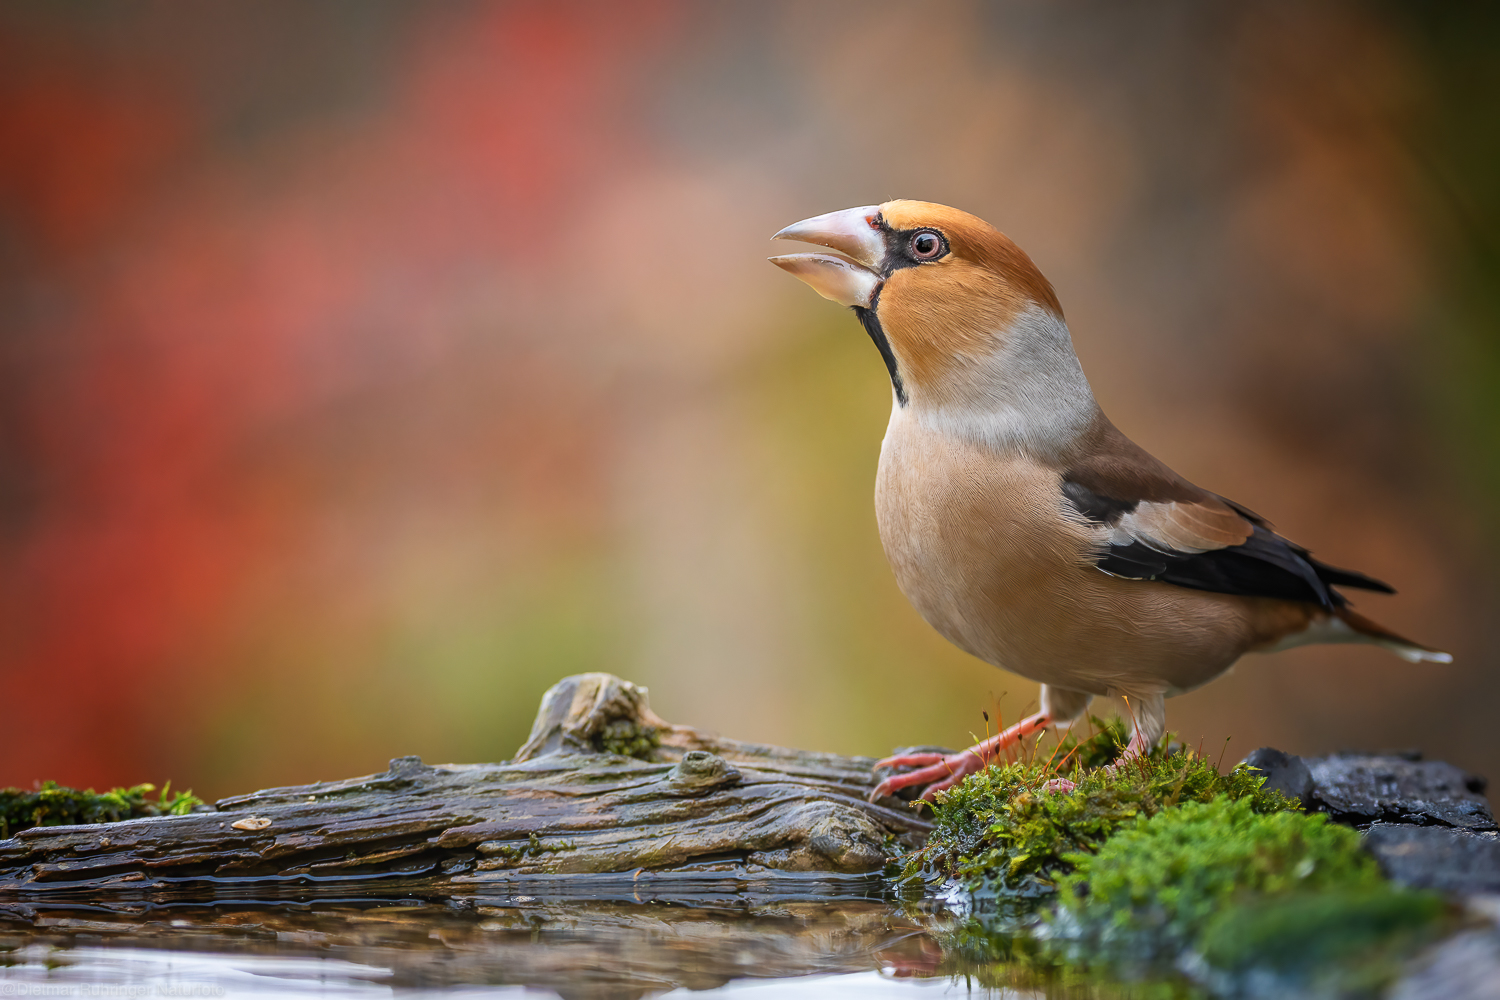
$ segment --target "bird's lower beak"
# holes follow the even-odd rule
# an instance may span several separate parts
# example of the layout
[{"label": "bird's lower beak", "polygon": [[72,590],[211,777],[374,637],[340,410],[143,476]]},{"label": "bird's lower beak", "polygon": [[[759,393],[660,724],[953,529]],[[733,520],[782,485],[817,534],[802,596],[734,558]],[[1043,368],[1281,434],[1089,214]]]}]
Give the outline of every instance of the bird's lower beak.
[{"label": "bird's lower beak", "polygon": [[801,221],[778,232],[772,238],[814,243],[841,252],[796,254],[769,258],[771,261],[807,283],[822,296],[844,305],[868,307],[881,282],[879,272],[885,253],[884,236],[877,222],[880,206],[865,206],[822,215]]},{"label": "bird's lower beak", "polygon": [[805,282],[823,297],[847,306],[869,307],[881,282],[878,275],[843,255],[835,253],[807,253],[770,257],[770,261]]}]

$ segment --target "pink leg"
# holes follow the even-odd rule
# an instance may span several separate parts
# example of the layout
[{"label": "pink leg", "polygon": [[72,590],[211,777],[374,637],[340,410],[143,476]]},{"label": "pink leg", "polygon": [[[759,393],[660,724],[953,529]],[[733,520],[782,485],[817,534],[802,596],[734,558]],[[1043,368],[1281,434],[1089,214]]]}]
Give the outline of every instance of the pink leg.
[{"label": "pink leg", "polygon": [[933,753],[926,753],[894,756],[878,762],[875,767],[917,766],[918,770],[888,776],[871,792],[869,799],[873,802],[900,789],[913,786],[928,785],[921,798],[931,801],[936,793],[956,785],[967,775],[983,769],[1002,751],[1018,744],[1026,737],[1047,727],[1053,721],[1047,712],[1039,712],[967,750],[949,756]]}]

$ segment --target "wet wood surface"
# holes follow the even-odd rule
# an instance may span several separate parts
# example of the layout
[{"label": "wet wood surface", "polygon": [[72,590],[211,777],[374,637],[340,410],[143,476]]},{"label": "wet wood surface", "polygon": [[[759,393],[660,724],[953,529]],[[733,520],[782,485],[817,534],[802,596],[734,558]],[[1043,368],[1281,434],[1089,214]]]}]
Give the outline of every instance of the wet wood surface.
[{"label": "wet wood surface", "polygon": [[512,760],[494,764],[428,765],[414,757],[397,758],[383,774],[235,795],[195,814],[83,826],[30,828],[0,843],[0,899],[123,896],[260,888],[286,890],[337,882],[352,896],[398,880],[413,891],[435,892],[519,879],[605,873],[729,877],[802,872],[863,873],[879,871],[902,845],[919,845],[929,827],[902,803],[869,804],[873,759],[802,751],[723,739],[663,721],[650,711],[644,689],[604,673],[567,677],[545,695],[529,740]]}]

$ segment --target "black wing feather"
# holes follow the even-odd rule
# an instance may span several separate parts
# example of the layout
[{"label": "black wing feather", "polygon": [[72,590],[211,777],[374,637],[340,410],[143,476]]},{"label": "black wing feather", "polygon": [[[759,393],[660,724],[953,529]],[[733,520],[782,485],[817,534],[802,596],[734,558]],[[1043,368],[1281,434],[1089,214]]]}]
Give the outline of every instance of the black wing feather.
[{"label": "black wing feather", "polygon": [[1290,546],[1276,544],[1280,539],[1257,527],[1256,534],[1244,544],[1200,553],[1167,552],[1152,548],[1139,541],[1122,546],[1111,544],[1096,564],[1102,571],[1128,579],[1155,580],[1193,589],[1223,593],[1313,602],[1328,607],[1344,606],[1345,600],[1324,583],[1309,560],[1299,557]]},{"label": "black wing feather", "polygon": [[[1345,586],[1394,594],[1391,586],[1358,572],[1336,568],[1317,561],[1305,549],[1274,533],[1255,517],[1252,536],[1239,545],[1193,553],[1157,548],[1137,540],[1125,545],[1109,545],[1095,564],[1103,571],[1125,579],[1154,580],[1203,591],[1311,602],[1332,610],[1346,607],[1349,601],[1332,587]],[[1072,490],[1064,493],[1091,520],[1102,523],[1107,515],[1099,503],[1079,504]]]},{"label": "black wing feather", "polygon": [[1313,560],[1313,564],[1322,580],[1330,586],[1342,586],[1390,594],[1395,594],[1395,589],[1388,584],[1357,571],[1338,568]]}]

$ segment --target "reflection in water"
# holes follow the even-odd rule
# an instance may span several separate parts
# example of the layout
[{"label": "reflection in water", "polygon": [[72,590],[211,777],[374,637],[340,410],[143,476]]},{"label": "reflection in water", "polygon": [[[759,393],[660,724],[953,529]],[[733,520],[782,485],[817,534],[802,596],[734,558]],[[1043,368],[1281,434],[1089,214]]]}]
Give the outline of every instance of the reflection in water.
[{"label": "reflection in water", "polygon": [[[393,983],[391,970],[335,959],[283,958],[262,955],[198,954],[131,948],[80,947],[63,952],[35,946],[12,958],[17,964],[0,971],[0,996],[230,997],[261,996],[377,997],[381,996],[482,995],[487,997],[592,996],[639,996],[633,988],[589,987],[581,991],[559,983],[544,993],[534,986],[466,984],[407,989]],[[973,990],[961,980],[896,978],[879,971],[770,979],[739,979],[705,992],[681,987],[659,995],[665,997],[799,998],[849,998],[967,995],[1023,996],[1009,991]]]},{"label": "reflection in water", "polygon": [[332,898],[134,901],[108,905],[57,902],[0,904],[0,996],[190,996],[283,995],[364,996],[477,990],[489,996],[540,990],[571,1000],[610,1000],[672,994],[795,997],[914,995],[1114,997],[1120,990],[1107,984],[1060,978],[1058,969],[995,962],[994,957],[952,946],[965,938],[963,917],[937,903],[911,904],[889,898],[878,879],[855,876],[778,880],[777,887],[698,879],[662,887],[660,879],[613,876],[590,879],[581,897],[576,876],[565,895],[559,879],[514,880],[502,892],[487,887],[468,896],[437,899],[389,894],[382,899]]},{"label": "reflection in water", "polygon": [[737,1000],[793,1000],[797,998],[815,998],[832,1000],[894,997],[917,998],[955,996],[1014,997],[1031,996],[1036,994],[1019,994],[1008,991],[987,991],[961,979],[941,978],[902,978],[876,972],[866,972],[831,976],[763,981],[738,980],[718,989],[705,992],[675,991],[664,996],[680,1000],[687,998],[733,997]]},{"label": "reflection in water", "polygon": [[[132,996],[219,997],[233,995],[295,995],[311,993],[329,997],[389,995],[391,970],[334,959],[281,957],[269,955],[198,954],[131,947],[119,948],[87,946],[61,951],[35,944],[19,950],[9,958],[14,964],[0,972],[0,992],[14,996]],[[517,995],[525,992],[524,987],[515,987]]]}]

